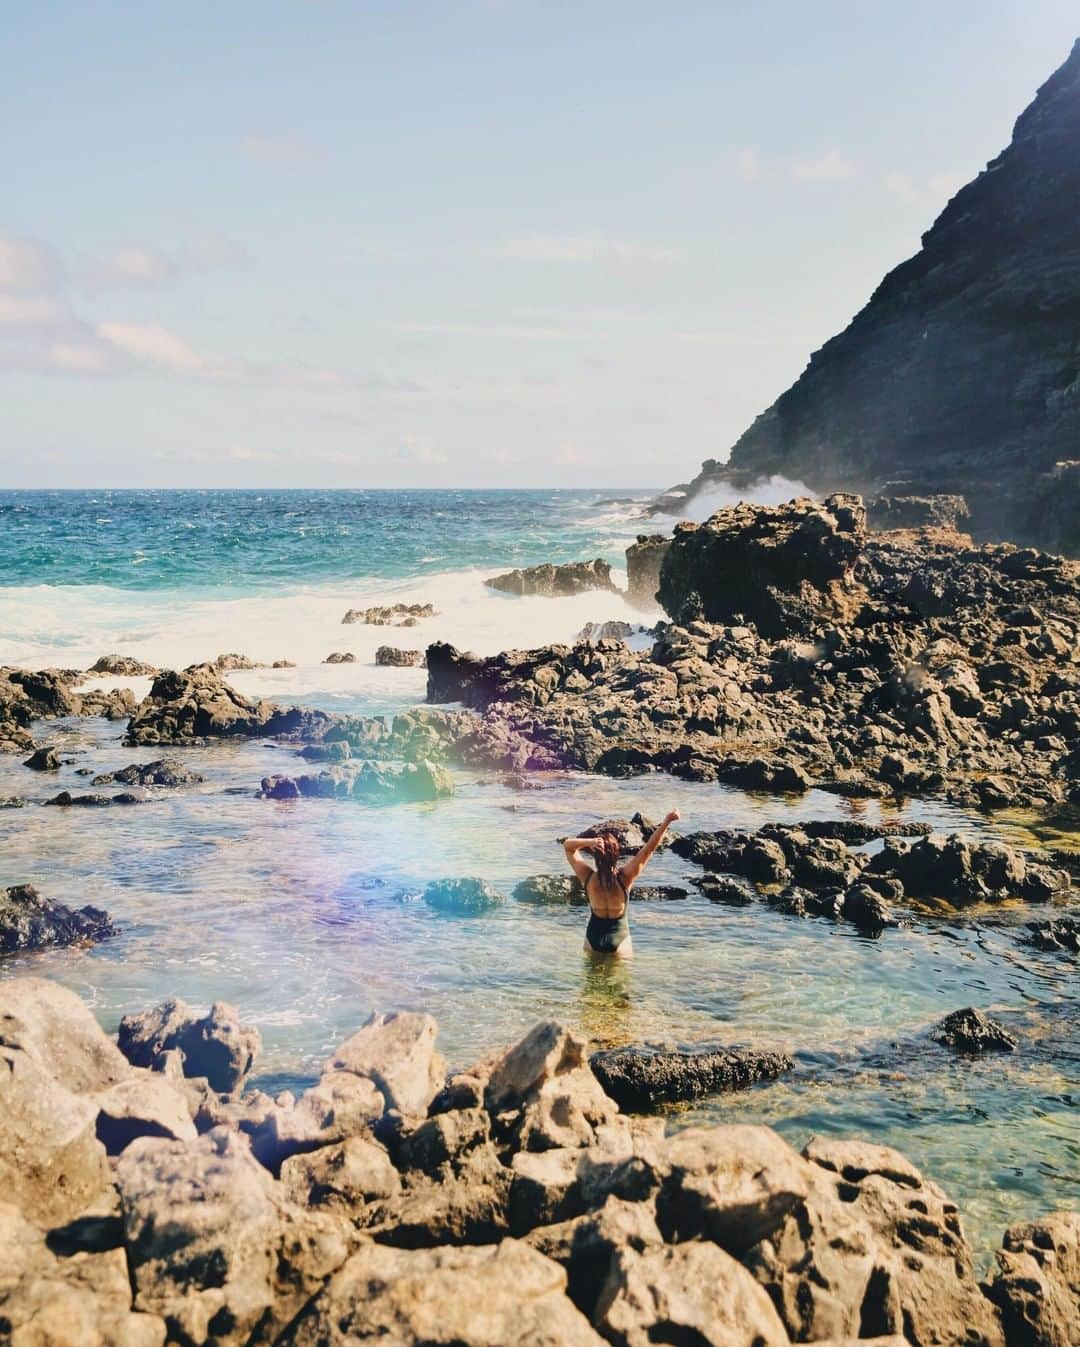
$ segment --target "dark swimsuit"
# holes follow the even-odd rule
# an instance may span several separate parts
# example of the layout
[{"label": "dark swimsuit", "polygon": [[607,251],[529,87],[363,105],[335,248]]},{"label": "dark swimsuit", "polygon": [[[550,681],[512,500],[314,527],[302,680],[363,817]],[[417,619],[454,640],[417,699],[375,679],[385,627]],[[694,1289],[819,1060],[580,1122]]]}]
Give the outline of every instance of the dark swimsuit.
[{"label": "dark swimsuit", "polygon": [[[590,901],[590,915],[586,931],[586,939],[592,950],[598,953],[612,954],[616,952],[621,944],[629,937],[629,929],[625,906],[623,913],[618,917],[601,917],[592,910]],[[628,905],[628,895],[620,873],[616,877]],[[588,889],[586,885],[586,896],[588,899]]]}]

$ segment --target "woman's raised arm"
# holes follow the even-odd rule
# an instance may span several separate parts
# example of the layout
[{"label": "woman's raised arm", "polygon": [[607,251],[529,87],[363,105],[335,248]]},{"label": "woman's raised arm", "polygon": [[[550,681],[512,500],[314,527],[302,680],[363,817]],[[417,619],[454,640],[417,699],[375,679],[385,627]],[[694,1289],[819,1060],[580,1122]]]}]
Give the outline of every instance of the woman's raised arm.
[{"label": "woman's raised arm", "polygon": [[663,839],[668,829],[672,823],[679,820],[680,814],[677,809],[669,812],[640,849],[620,870],[624,885],[628,888],[638,877]]}]

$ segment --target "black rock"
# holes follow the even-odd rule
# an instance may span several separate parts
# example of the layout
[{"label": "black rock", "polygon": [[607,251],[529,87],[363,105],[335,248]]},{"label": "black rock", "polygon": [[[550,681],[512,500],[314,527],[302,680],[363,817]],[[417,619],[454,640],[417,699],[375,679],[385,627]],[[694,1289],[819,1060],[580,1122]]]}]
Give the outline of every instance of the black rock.
[{"label": "black rock", "polygon": [[0,953],[95,942],[119,933],[108,913],[89,905],[75,911],[64,904],[42,897],[32,885],[18,885],[0,891]]},{"label": "black rock", "polygon": [[746,1088],[759,1082],[773,1079],[792,1068],[793,1060],[785,1053],[737,1047],[702,1046],[670,1049],[635,1046],[600,1051],[591,1056],[590,1065],[605,1091],[623,1109],[630,1112],[647,1112],[665,1104],[697,1099],[713,1094]]},{"label": "black rock", "polygon": [[61,761],[55,749],[50,747],[44,747],[36,750],[29,758],[25,760],[23,765],[33,770],[40,771],[57,771],[61,765]]},{"label": "black rock", "polygon": [[953,1012],[947,1016],[931,1030],[931,1037],[935,1042],[963,1053],[979,1053],[987,1051],[1014,1051],[1018,1041],[1001,1025],[976,1009],[969,1007]]},{"label": "black rock", "polygon": [[1030,933],[1027,942],[1043,950],[1069,952],[1080,955],[1080,917],[1067,916],[1029,923],[1027,929]]},{"label": "black rock", "polygon": [[189,770],[179,761],[166,759],[144,764],[134,764],[115,772],[102,774],[94,778],[92,785],[102,785],[114,782],[147,787],[176,787],[181,785],[201,783],[204,779],[200,774]]}]

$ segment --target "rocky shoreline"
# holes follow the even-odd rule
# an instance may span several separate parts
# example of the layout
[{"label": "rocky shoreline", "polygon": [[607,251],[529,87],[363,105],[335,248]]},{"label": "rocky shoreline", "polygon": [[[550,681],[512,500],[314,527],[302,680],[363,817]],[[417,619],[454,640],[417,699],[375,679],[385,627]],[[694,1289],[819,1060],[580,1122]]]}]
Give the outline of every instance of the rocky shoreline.
[{"label": "rocky shoreline", "polygon": [[[448,1071],[436,1047],[437,1025],[423,1013],[375,1015],[331,1054],[317,1083],[298,1097],[243,1090],[259,1050],[259,1038],[223,1003],[201,1017],[176,1000],[124,1020],[114,1042],[76,995],[40,978],[19,978],[0,985],[3,1077],[0,1160],[0,1320],[13,1344],[118,1344],[122,1347],[249,1347],[378,1342],[413,1347],[689,1343],[720,1347],[782,1347],[791,1342],[874,1343],[876,1347],[1072,1347],[1080,1330],[1080,1215],[1063,1211],[1007,1230],[991,1276],[980,1282],[955,1204],[898,1152],[866,1142],[813,1138],[799,1154],[769,1128],[742,1124],[668,1132],[662,1118],[623,1113],[613,1094],[636,1106],[625,1082],[647,1079],[655,1090],[679,1065],[653,1058],[645,1076],[623,1055],[587,1058],[585,1041],[555,1023],[541,1023],[517,1044],[465,1069]],[[728,1052],[688,1068],[727,1088],[744,1088],[778,1065]]]},{"label": "rocky shoreline", "polygon": [[[0,983],[6,1089],[0,1096],[0,1170],[7,1182],[0,1214],[0,1323],[15,1343],[242,1344],[684,1344],[880,1343],[880,1347],[1072,1347],[1080,1330],[1080,1216],[1063,1212],[1007,1231],[993,1277],[980,1283],[954,1204],[897,1152],[866,1142],[813,1139],[800,1155],[768,1128],[733,1125],[667,1133],[664,1118],[633,1114],[765,1083],[792,1070],[787,1054],[757,1047],[628,1045],[593,1054],[574,1033],[549,1023],[493,1059],[447,1074],[427,1015],[378,1015],[332,1054],[316,1084],[298,1096],[244,1091],[260,1042],[227,1005],[200,1016],[175,1001],[125,1020],[114,1043],[73,994],[32,978]],[[973,547],[939,504],[934,526],[869,533],[861,500],[847,495],[774,507],[739,506],[630,548],[629,583],[641,604],[658,594],[667,615],[643,651],[623,642],[634,628],[588,629],[577,643],[480,658],[434,642],[426,650],[428,705],[391,718],[350,716],[250,699],[224,677],[252,662],[234,654],[176,672],[103,656],[98,672],[154,679],[141,703],[125,690],[83,692],[80,670],[0,670],[0,742],[47,791],[26,801],[65,807],[141,804],[203,786],[202,774],[173,752],[223,740],[272,741],[298,765],[226,789],[262,797],[262,808],[320,809],[331,798],[388,806],[451,797],[456,769],[482,770],[523,791],[571,768],[622,776],[652,771],[779,796],[819,789],[855,799],[935,796],[989,813],[1004,808],[1068,811],[1080,803],[1080,591],[1076,563],[1009,546]],[[670,850],[698,873],[678,884],[645,885],[634,897],[660,904],[685,902],[689,883],[714,904],[851,924],[863,938],[890,940],[913,916],[1023,902],[1041,907],[1018,941],[1069,961],[1077,954],[1077,920],[1068,910],[1077,857],[932,834],[926,825],[809,818],[793,824],[684,833]],[[0,945],[5,952],[84,944],[117,934],[108,912],[67,906],[25,884],[0,891]],[[33,741],[38,724],[83,714],[127,722],[123,744],[158,755],[92,772],[93,794],[55,789],[64,749]],[[482,917],[506,902],[580,904],[571,877],[536,874],[503,893],[479,878],[439,878],[416,895],[435,913]],[[1015,1034],[969,1007],[936,1025],[930,1040],[959,1053],[1012,1052]],[[375,625],[415,625],[428,609],[399,605],[346,616]],[[604,821],[632,851],[651,828],[641,815]],[[559,568],[542,568],[532,592],[557,596]],[[385,662],[411,662],[413,653],[386,646]],[[508,603],[534,580],[513,580]]]}]

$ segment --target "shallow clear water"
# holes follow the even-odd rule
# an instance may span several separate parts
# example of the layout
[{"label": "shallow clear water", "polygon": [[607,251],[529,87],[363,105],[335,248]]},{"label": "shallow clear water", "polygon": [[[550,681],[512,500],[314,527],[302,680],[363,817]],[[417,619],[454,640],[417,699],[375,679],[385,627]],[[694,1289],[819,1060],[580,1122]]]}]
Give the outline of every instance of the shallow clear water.
[{"label": "shallow clear water", "polygon": [[[783,1081],[677,1114],[676,1125],[705,1118],[768,1121],[800,1146],[815,1131],[865,1136],[903,1149],[954,1196],[981,1251],[995,1245],[1005,1224],[1080,1199],[1080,1000],[1074,963],[1021,945],[1016,928],[1034,914],[1020,905],[955,918],[915,915],[910,925],[870,940],[848,926],[784,916],[761,904],[741,909],[712,905],[692,889],[686,901],[632,905],[636,958],[616,966],[596,965],[582,955],[583,910],[507,902],[480,917],[447,917],[417,897],[428,879],[480,875],[508,896],[519,879],[563,866],[557,838],[601,817],[681,808],[684,830],[809,818],[880,817],[881,806],[818,793],[790,802],[653,776],[622,782],[578,776],[544,778],[542,790],[515,791],[493,779],[459,773],[453,800],[381,809],[337,801],[266,802],[253,798],[261,775],[297,766],[292,749],[261,743],[170,752],[204,774],[207,782],[134,807],[91,810],[27,807],[0,813],[0,884],[30,881],[53,898],[108,907],[124,933],[92,950],[59,951],[5,961],[0,976],[31,972],[57,978],[87,998],[109,1030],[125,1012],[176,994],[199,1006],[225,998],[261,1029],[265,1048],[256,1083],[272,1090],[309,1081],[333,1047],[374,1008],[413,1007],[438,1017],[444,1054],[460,1066],[507,1042],[544,1016],[559,1018],[604,1044],[656,1038],[782,1046],[796,1055],[796,1071]],[[422,698],[421,671],[373,669],[368,653],[358,665],[324,666],[318,652],[374,639],[421,644],[444,632],[483,649],[568,637],[587,620],[632,615],[618,595],[588,595],[570,600],[508,600],[484,589],[480,579],[516,558],[493,549],[488,567],[415,576],[385,572],[298,590],[213,597],[187,589],[123,590],[24,586],[0,591],[0,614],[24,624],[16,638],[1,621],[0,661],[32,646],[36,665],[122,648],[157,662],[188,662],[230,648],[261,657],[260,640],[301,667],[232,675],[243,689],[358,710],[392,710]],[[37,733],[74,760],[47,778],[0,757],[0,794],[43,799],[61,789],[88,790],[81,766],[98,772],[163,755],[120,746],[121,725],[94,720],[42,724]],[[966,1063],[926,1042],[924,1030],[944,1013],[970,1003],[992,1012],[1019,1033],[1022,1049],[1010,1057]],[[433,594],[444,615],[412,632],[340,626],[344,604]],[[569,555],[587,556],[633,523],[590,515],[579,498]],[[991,832],[985,820],[926,801],[899,815],[978,836]],[[660,854],[649,879],[684,883],[695,868]],[[29,590],[46,594],[37,626]],[[119,641],[102,643],[102,611]]]}]

